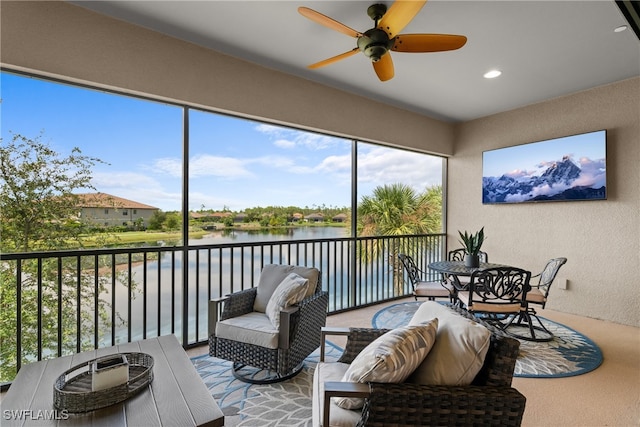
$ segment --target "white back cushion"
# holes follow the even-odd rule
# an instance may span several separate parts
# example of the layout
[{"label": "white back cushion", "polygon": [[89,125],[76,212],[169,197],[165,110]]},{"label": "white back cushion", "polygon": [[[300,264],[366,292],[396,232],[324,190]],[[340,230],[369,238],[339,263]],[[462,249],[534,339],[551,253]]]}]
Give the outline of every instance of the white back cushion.
[{"label": "white back cushion", "polygon": [[[353,361],[341,381],[365,383],[370,382],[393,383],[402,383],[424,359],[431,349],[435,342],[438,325],[438,319],[430,319],[423,324],[407,326],[394,329],[379,337],[362,350]],[[347,409],[357,409],[362,407],[365,399],[340,397],[333,400],[338,406]]]},{"label": "white back cushion", "polygon": [[408,325],[416,325],[430,319],[437,318],[439,323],[435,344],[424,360],[407,380],[410,382],[431,385],[470,385],[481,368],[490,345],[491,334],[488,329],[472,320],[463,317],[446,307],[434,301],[425,301],[418,309]]}]

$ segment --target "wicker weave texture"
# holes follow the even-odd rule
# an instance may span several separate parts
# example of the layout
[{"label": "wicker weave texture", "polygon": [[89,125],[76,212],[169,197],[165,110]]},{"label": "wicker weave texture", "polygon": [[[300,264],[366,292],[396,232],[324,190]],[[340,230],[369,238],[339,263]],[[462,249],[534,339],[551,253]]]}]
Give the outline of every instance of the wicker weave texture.
[{"label": "wicker weave texture", "polygon": [[370,383],[371,395],[365,405],[359,426],[384,427],[397,426],[520,426],[523,416],[526,398],[514,388],[482,386],[424,386],[413,384],[392,384]]},{"label": "wicker weave texture", "polygon": [[54,383],[54,408],[72,413],[88,412],[122,402],[143,390],[153,379],[153,369],[154,361],[153,357],[145,353],[132,353],[122,353],[127,359],[129,366],[129,381],[125,383],[106,389],[92,392],[92,379],[91,372],[83,372],[76,375],[70,375],[89,365],[93,361],[74,366],[60,375]]}]

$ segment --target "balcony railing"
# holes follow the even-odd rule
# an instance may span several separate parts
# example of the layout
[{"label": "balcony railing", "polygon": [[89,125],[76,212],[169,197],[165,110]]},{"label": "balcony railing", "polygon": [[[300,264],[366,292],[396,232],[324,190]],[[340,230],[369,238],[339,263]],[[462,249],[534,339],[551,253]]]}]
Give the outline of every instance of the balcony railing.
[{"label": "balcony railing", "polygon": [[0,329],[1,383],[11,381],[23,363],[172,333],[176,335],[185,348],[201,344],[207,341],[207,304],[209,299],[256,286],[262,267],[267,264],[286,264],[312,266],[321,270],[323,288],[330,293],[329,313],[335,313],[410,295],[411,289],[397,257],[398,252],[411,254],[423,270],[429,262],[441,260],[445,253],[445,234],[383,237],[344,238],[274,241],[247,243],[43,252],[0,254],[0,272],[4,284],[0,302],[6,320]]}]

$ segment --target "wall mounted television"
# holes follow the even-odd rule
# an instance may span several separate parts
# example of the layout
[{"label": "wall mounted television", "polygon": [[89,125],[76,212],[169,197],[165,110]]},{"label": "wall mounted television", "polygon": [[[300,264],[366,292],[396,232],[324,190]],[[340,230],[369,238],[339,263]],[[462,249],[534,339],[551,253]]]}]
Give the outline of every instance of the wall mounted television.
[{"label": "wall mounted television", "polygon": [[606,130],[597,131],[487,151],[483,151],[483,167],[482,192],[483,204],[511,204],[529,202],[598,200],[605,200],[607,195],[606,186]]}]

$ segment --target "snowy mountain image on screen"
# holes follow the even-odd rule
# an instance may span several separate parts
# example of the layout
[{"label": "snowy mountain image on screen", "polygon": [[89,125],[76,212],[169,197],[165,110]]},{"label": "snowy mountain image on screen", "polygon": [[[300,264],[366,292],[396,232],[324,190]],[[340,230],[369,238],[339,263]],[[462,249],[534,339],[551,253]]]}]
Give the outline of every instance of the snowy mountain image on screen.
[{"label": "snowy mountain image on screen", "polygon": [[570,156],[564,156],[561,161],[543,162],[538,165],[539,169],[533,172],[523,171],[516,171],[508,172],[499,177],[483,177],[483,203],[515,203],[529,201],[571,200],[584,199],[604,199],[606,191],[604,159],[594,161],[583,157],[576,164]]}]

